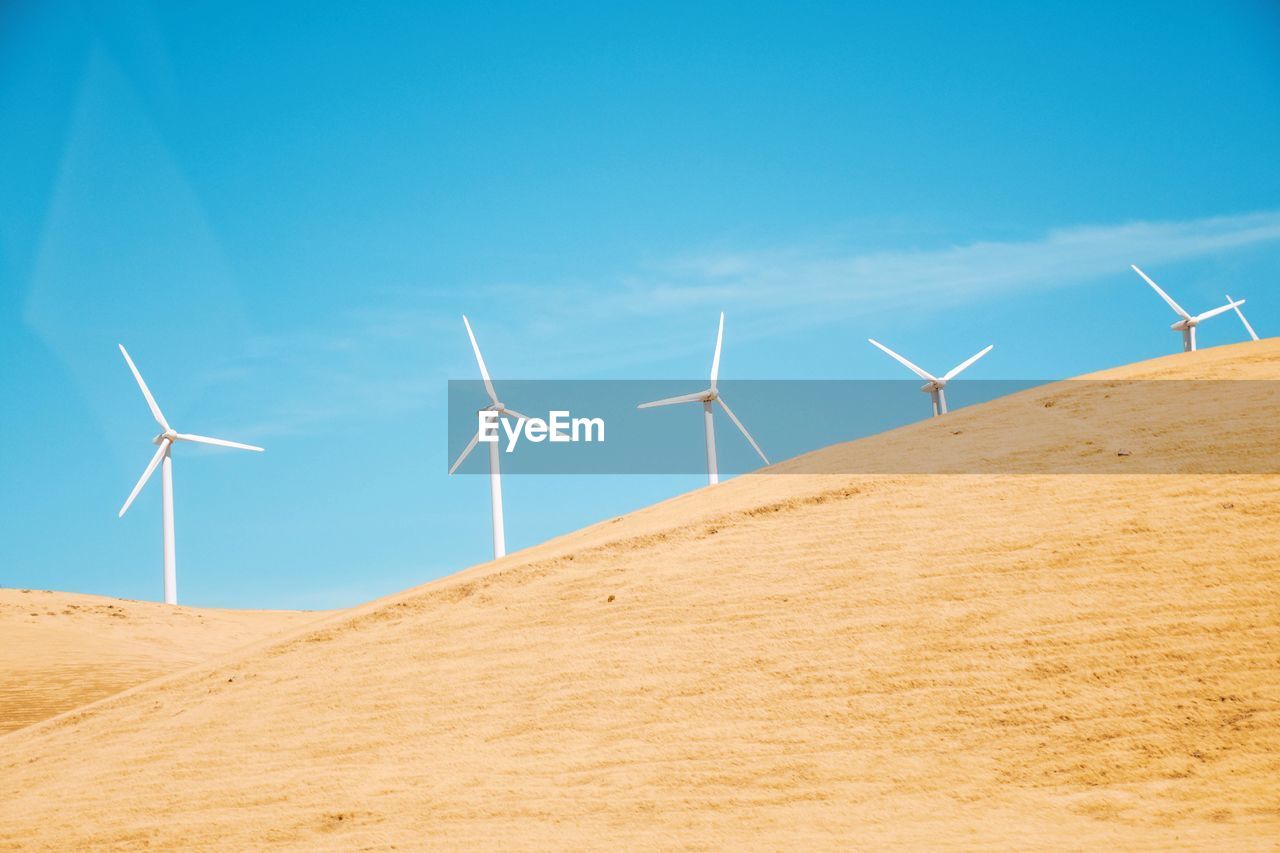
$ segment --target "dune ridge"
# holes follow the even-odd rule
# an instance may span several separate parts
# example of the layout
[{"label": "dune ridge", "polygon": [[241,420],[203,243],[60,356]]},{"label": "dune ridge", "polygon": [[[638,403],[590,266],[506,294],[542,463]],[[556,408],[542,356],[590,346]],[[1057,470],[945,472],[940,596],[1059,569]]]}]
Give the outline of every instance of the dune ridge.
[{"label": "dune ridge", "polygon": [[[26,848],[80,846],[505,847],[978,846],[1271,847],[1280,836],[1280,493],[1280,477],[1262,474],[1188,476],[1130,473],[1115,447],[1081,447],[1100,422],[1142,441],[1135,454],[1275,453],[1256,400],[1187,405],[1185,421],[1144,430],[1132,399],[1067,382],[781,463],[795,474],[747,476],[688,494],[303,627],[0,738],[0,844]],[[1280,379],[1280,340],[1186,353],[1090,377]],[[954,463],[976,472],[991,453],[1078,454],[1091,474],[898,474],[891,455],[918,452],[942,439]],[[885,461],[884,473],[817,475],[824,453],[866,454]]]},{"label": "dune ridge", "polygon": [[323,612],[281,611],[240,611],[183,607],[82,594],[39,590],[0,589],[0,735],[83,706],[170,672],[178,671],[281,631],[322,618]]}]

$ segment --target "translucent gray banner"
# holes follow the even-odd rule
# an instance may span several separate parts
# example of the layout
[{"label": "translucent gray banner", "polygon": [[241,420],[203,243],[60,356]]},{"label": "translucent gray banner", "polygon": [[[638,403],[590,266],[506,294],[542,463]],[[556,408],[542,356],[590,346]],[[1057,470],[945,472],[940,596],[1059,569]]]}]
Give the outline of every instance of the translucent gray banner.
[{"label": "translucent gray banner", "polygon": [[[639,409],[638,404],[709,391],[704,380],[494,380],[508,415],[486,414],[497,437],[497,460],[503,474],[694,474],[708,471],[706,409],[710,407],[717,468],[722,476],[758,470],[767,474],[920,474],[924,473],[1113,474],[1280,474],[1280,382],[1257,380],[1068,380],[968,380],[946,386],[941,402],[951,411],[933,418],[933,394],[918,381],[876,380],[805,381],[745,380],[720,382],[713,397]],[[481,380],[449,381],[448,467],[477,435],[481,410],[493,406]],[[456,473],[489,473],[490,442],[477,442]],[[767,467],[729,414],[738,420],[773,464]]]}]

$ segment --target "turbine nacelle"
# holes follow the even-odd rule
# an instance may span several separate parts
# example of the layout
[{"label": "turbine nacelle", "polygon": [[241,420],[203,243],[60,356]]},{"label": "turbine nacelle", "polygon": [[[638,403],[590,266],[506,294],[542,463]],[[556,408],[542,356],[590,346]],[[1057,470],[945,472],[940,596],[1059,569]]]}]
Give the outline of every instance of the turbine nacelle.
[{"label": "turbine nacelle", "polygon": [[477,410],[478,413],[489,412],[494,412],[501,416],[509,417],[519,419],[527,417],[516,411],[507,408],[504,403],[496,402]]}]

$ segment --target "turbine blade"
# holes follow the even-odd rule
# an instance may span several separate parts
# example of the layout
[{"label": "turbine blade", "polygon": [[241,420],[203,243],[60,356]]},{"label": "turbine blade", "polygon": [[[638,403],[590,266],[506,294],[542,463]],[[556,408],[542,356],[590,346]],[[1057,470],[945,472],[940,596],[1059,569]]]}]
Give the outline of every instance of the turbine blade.
[{"label": "turbine blade", "polygon": [[868,339],[869,343],[875,346],[919,376],[921,378],[931,382],[937,381],[937,378],[877,341],[873,339]]},{"label": "turbine blade", "polygon": [[1177,314],[1185,319],[1192,319],[1192,317],[1166,293],[1148,276],[1139,268],[1135,265],[1131,264],[1131,268],[1147,282]]},{"label": "turbine blade", "polygon": [[464,324],[472,347],[488,394],[491,400],[495,404],[499,402],[481,353],[467,317],[463,315]]},{"label": "turbine blade", "polygon": [[180,440],[252,451],[263,452],[264,448],[257,446],[215,438],[191,434],[180,434],[176,434],[176,439]]},{"label": "turbine blade", "polygon": [[117,516],[122,518],[149,479],[171,444],[169,439],[165,437],[138,481],[119,511]]},{"label": "turbine blade", "polygon": [[[1241,311],[1240,311],[1238,306],[1235,306],[1235,311],[1253,341],[1259,340],[1258,336]],[[1229,303],[1233,301],[1231,297],[1227,293],[1226,297]]]},{"label": "turbine blade", "polygon": [[478,430],[449,470],[449,474],[452,475],[477,445],[480,435]]},{"label": "turbine blade", "polygon": [[1238,311],[1238,306],[1244,304],[1245,300],[1241,300],[1236,302],[1232,302],[1196,316],[1194,319],[1197,323],[1209,318],[1216,316],[1230,310],[1235,309]]},{"label": "turbine blade", "polygon": [[519,419],[529,420],[528,416],[522,414],[514,410],[507,408],[503,408],[502,414],[513,416]]},{"label": "turbine blade", "polygon": [[943,380],[948,381],[952,379],[988,353],[992,350],[994,345],[990,345],[960,364],[944,375]]},{"label": "turbine blade", "polygon": [[640,404],[636,407],[640,409],[677,404],[688,402],[700,402],[705,400],[708,392],[704,391],[695,393],[678,396]]},{"label": "turbine blade", "polygon": [[717,401],[724,410],[728,416],[741,432],[766,465],[770,464],[768,459],[755,441],[741,422],[727,405],[722,397],[717,397]]},{"label": "turbine blade", "polygon": [[720,317],[717,338],[710,377],[711,386],[711,390],[715,391],[717,384],[722,345],[724,324],[724,312],[720,312]]},{"label": "turbine blade", "polygon": [[119,348],[139,386],[146,401],[156,421],[167,433],[171,429],[154,398],[124,346],[119,344]]}]

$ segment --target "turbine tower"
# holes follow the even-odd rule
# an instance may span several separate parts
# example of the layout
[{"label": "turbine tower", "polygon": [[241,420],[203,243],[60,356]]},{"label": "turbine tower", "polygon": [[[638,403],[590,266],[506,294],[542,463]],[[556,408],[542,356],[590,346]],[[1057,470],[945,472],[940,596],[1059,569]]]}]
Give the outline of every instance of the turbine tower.
[{"label": "turbine tower", "polygon": [[[503,557],[506,553],[499,456],[499,442],[489,442],[492,530],[494,560]],[[498,413],[498,417],[513,417],[521,420],[525,416],[506,407],[498,398],[468,319],[464,314],[463,321],[491,404],[477,411],[493,411]],[[475,447],[480,437],[479,428],[449,470],[450,476],[454,473]]]},{"label": "turbine tower", "polygon": [[641,409],[690,402],[701,402],[703,406],[708,467],[708,480],[710,485],[718,484],[718,472],[714,432],[713,404],[718,403],[767,466],[770,462],[745,427],[725,402],[719,393],[717,384],[724,328],[724,313],[721,311],[717,336],[710,376],[710,387],[704,391],[641,404],[637,408]]},{"label": "turbine tower", "polygon": [[920,390],[931,394],[934,417],[948,413],[944,389],[949,382],[993,349],[994,345],[990,345],[952,369],[941,377],[934,376],[874,339],[867,339],[870,343],[906,367],[927,382]]},{"label": "turbine tower", "polygon": [[137,382],[153,416],[163,431],[152,440],[158,448],[137,483],[119,511],[118,518],[123,516],[154,472],[158,464],[162,468],[162,506],[164,571],[163,582],[165,604],[177,605],[176,576],[176,553],[175,546],[171,450],[175,442],[184,441],[227,447],[258,452],[264,451],[261,447],[215,438],[177,432],[171,428],[123,344],[118,347]]},{"label": "turbine tower", "polygon": [[1228,302],[1233,304],[1233,308],[1253,341],[1258,341],[1259,337],[1254,330],[1238,307],[1239,304],[1242,304],[1243,300],[1239,303],[1234,303],[1231,297],[1227,293],[1226,298]]},{"label": "turbine tower", "polygon": [[1194,316],[1190,315],[1137,266],[1131,264],[1131,268],[1150,285],[1163,300],[1179,315],[1181,319],[1172,324],[1170,328],[1181,333],[1183,337],[1184,351],[1193,351],[1197,350],[1196,339],[1196,327],[1203,321],[1232,309],[1244,304],[1245,300],[1231,301],[1228,297],[1228,304]]}]

